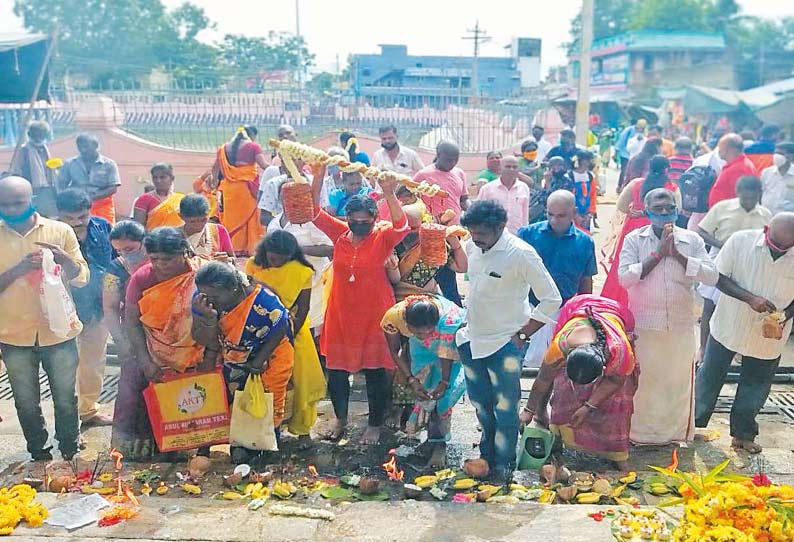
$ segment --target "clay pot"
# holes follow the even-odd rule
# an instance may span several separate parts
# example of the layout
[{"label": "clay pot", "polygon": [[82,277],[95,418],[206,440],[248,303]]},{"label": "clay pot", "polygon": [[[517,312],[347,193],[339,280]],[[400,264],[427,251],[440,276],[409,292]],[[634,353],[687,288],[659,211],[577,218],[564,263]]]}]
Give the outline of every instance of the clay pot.
[{"label": "clay pot", "polygon": [[58,477],[54,477],[50,480],[49,487],[49,491],[55,493],[61,493],[68,490],[71,483],[71,477],[65,476],[60,476]]},{"label": "clay pot", "polygon": [[261,483],[266,484],[270,482],[273,477],[273,473],[270,471],[262,473],[252,472],[250,475],[250,481],[253,483]]},{"label": "clay pot", "polygon": [[193,478],[198,478],[204,475],[208,472],[211,467],[211,463],[210,459],[204,456],[196,456],[190,460],[188,467],[190,476]]}]

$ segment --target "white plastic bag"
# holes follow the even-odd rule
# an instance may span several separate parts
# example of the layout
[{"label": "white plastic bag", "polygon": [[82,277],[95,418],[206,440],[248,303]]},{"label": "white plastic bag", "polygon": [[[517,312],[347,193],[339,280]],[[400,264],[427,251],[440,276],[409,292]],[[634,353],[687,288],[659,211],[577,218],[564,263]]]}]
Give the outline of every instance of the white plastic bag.
[{"label": "white plastic bag", "polygon": [[43,248],[42,275],[40,294],[42,309],[51,331],[58,337],[65,338],[80,325],[74,303],[61,277],[62,271],[61,266],[55,263],[52,251]]}]

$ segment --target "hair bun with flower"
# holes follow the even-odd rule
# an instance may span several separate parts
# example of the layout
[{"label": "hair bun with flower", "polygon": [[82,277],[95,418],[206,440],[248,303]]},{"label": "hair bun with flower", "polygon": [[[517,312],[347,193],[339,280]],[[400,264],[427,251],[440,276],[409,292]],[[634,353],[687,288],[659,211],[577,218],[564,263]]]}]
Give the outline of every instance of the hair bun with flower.
[{"label": "hair bun with flower", "polygon": [[404,301],[406,308],[409,307],[418,302],[425,301],[430,301],[432,296],[425,294],[412,294],[405,297]]}]

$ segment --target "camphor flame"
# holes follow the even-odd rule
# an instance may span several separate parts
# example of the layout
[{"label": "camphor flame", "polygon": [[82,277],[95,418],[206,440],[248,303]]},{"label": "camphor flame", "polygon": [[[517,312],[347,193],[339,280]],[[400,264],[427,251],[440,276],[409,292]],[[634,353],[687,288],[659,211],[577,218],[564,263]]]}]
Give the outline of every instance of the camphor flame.
[{"label": "camphor flame", "polygon": [[122,467],[122,461],[124,456],[123,456],[122,452],[114,448],[109,451],[109,456],[115,460],[114,468],[118,471],[120,471]]},{"label": "camphor flame", "polygon": [[124,489],[124,493],[127,498],[131,504],[132,504],[139,507],[140,503],[129,486],[125,486]]},{"label": "camphor flame", "polygon": [[390,480],[397,481],[403,481],[405,472],[397,467],[396,456],[392,455],[390,459],[385,463],[381,465],[387,473]]},{"label": "camphor flame", "polygon": [[307,469],[312,476],[316,477],[318,476],[318,472],[315,466],[313,465],[308,465]]}]

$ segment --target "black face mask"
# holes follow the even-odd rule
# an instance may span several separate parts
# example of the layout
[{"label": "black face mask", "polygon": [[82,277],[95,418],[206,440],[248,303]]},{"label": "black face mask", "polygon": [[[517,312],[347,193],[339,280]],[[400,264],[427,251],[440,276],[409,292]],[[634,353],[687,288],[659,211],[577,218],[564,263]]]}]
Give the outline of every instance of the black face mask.
[{"label": "black face mask", "polygon": [[350,230],[354,235],[359,237],[363,237],[369,234],[372,230],[373,224],[369,223],[352,223],[352,222],[348,224]]},{"label": "black face mask", "polygon": [[384,149],[389,150],[391,150],[397,147],[398,143],[396,142],[392,143],[382,143],[381,145]]}]

